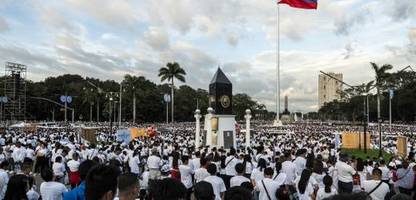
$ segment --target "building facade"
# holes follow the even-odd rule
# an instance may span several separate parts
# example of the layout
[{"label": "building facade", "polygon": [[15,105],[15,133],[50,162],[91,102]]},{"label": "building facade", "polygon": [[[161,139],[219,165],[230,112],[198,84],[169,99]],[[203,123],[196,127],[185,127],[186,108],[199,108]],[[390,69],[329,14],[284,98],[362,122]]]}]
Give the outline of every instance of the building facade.
[{"label": "building facade", "polygon": [[340,100],[341,98],[340,92],[342,89],[342,84],[339,80],[344,81],[343,80],[343,76],[341,73],[337,73],[329,72],[331,73],[327,73],[338,80],[336,80],[323,74],[319,74],[318,87],[318,98],[319,108],[320,108],[326,103],[328,103],[334,100]]}]

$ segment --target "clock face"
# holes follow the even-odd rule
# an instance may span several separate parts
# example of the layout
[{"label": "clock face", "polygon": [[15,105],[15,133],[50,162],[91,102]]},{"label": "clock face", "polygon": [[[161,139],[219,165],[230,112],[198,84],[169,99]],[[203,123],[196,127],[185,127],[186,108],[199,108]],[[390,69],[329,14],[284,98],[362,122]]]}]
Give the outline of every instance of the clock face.
[{"label": "clock face", "polygon": [[230,103],[230,99],[227,95],[223,95],[222,97],[221,95],[220,101],[223,108],[227,108],[229,107],[231,102]]}]

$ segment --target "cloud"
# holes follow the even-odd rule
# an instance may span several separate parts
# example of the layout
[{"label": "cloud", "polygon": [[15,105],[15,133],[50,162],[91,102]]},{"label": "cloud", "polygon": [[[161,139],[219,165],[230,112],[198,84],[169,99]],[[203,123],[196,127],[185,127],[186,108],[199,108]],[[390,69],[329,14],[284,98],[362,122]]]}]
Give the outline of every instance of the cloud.
[{"label": "cloud", "polygon": [[90,16],[96,19],[109,25],[118,27],[122,27],[126,28],[125,25],[130,25],[137,21],[137,15],[135,9],[135,5],[131,1],[127,0],[119,0],[115,1],[109,0],[90,0],[86,1],[82,0],[65,0],[64,2],[71,8],[76,11],[82,14]]},{"label": "cloud", "polygon": [[9,30],[9,26],[6,20],[2,17],[0,17],[0,32],[1,32]]},{"label": "cloud", "polygon": [[167,32],[160,28],[154,27],[149,27],[148,31],[144,33],[144,37],[143,39],[149,46],[155,50],[160,51],[169,48],[169,36]]},{"label": "cloud", "polygon": [[335,25],[336,29],[335,28],[335,33],[339,35],[349,35],[352,29],[356,26],[361,25],[365,23],[369,15],[369,11],[367,10],[360,10],[362,11],[358,11],[346,13],[345,12],[344,16],[335,21]]},{"label": "cloud", "polygon": [[389,0],[385,3],[388,4],[387,9],[393,20],[397,21],[401,21],[406,20],[410,18],[412,18],[416,16],[416,4],[414,0]]},{"label": "cloud", "polygon": [[229,34],[227,38],[227,43],[230,45],[235,47],[236,46],[237,46],[239,41],[238,36],[237,36],[233,34]]}]

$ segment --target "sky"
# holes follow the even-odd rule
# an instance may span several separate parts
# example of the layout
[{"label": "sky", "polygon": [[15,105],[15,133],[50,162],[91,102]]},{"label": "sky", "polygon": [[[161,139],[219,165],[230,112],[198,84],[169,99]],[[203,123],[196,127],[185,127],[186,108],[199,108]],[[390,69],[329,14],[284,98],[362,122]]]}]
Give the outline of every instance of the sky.
[{"label": "sky", "polygon": [[[268,0],[87,0],[0,0],[0,63],[17,62],[28,66],[27,78],[36,81],[43,80],[47,77],[65,74],[79,74],[83,76],[120,81],[125,74],[144,76],[159,84],[158,70],[169,62],[177,61],[186,71],[186,84],[196,88],[208,89],[208,84],[219,65],[233,83],[234,93],[248,93],[254,100],[266,105],[269,110],[274,110],[276,105],[277,11],[276,1]],[[289,95],[289,110],[304,112],[318,110],[318,95],[317,88],[319,71],[343,73],[344,81],[354,85],[373,80],[374,76],[369,63],[374,62],[380,65],[389,63],[394,66],[393,71],[399,70],[409,65],[416,66],[416,0],[318,0],[318,10],[295,9],[285,5],[280,5],[280,44],[281,96]]]}]

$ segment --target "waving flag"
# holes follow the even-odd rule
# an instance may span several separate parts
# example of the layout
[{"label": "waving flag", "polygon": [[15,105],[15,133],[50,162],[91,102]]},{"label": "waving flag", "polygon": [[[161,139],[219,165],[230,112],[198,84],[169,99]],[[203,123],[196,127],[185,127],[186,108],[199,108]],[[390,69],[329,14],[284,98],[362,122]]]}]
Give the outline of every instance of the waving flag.
[{"label": "waving flag", "polygon": [[277,3],[282,4],[287,4],[292,7],[296,8],[307,9],[317,9],[317,0],[281,0]]}]

